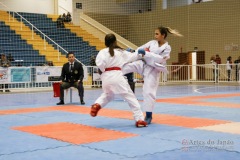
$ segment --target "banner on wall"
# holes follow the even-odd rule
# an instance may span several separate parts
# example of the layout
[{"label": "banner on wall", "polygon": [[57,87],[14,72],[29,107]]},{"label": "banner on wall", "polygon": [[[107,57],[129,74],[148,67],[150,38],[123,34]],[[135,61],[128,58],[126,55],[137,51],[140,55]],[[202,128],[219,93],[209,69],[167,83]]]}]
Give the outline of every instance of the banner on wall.
[{"label": "banner on wall", "polygon": [[9,76],[8,72],[8,68],[4,68],[0,67],[0,82],[3,83],[9,82],[8,79],[8,74]]},{"label": "banner on wall", "polygon": [[36,67],[36,82],[48,82],[48,77],[51,76],[59,76],[61,75],[61,71],[62,67],[45,66],[38,66],[40,67]]},{"label": "banner on wall", "polygon": [[[48,78],[51,77],[56,76],[60,76],[61,74],[62,67],[50,66],[38,66],[40,67],[36,67],[36,82],[48,82]],[[87,80],[88,76],[87,72],[87,68],[83,66],[84,72],[84,80]]]},{"label": "banner on wall", "polygon": [[10,70],[10,74],[9,74],[11,78],[8,77],[8,81],[10,78],[10,82],[30,82],[31,80],[31,68],[29,67],[11,67],[9,68]]}]

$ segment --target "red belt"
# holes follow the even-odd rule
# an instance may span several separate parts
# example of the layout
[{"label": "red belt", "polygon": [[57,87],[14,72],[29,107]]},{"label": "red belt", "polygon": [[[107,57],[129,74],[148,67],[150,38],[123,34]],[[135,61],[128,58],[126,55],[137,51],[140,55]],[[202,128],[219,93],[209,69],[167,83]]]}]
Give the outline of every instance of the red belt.
[{"label": "red belt", "polygon": [[106,68],[105,71],[120,70],[122,69],[118,67],[109,67],[111,68]]}]

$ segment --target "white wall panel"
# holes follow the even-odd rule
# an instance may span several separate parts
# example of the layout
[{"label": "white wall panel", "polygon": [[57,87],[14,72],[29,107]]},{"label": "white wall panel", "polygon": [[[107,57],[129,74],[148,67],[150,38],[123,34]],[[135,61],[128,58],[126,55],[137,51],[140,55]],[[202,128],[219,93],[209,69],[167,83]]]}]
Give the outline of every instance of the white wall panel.
[{"label": "white wall panel", "polygon": [[54,5],[55,0],[0,0],[0,2],[6,5],[9,9],[6,8],[0,5],[0,9],[3,10],[7,10],[19,12],[37,13],[50,14],[54,14]]}]

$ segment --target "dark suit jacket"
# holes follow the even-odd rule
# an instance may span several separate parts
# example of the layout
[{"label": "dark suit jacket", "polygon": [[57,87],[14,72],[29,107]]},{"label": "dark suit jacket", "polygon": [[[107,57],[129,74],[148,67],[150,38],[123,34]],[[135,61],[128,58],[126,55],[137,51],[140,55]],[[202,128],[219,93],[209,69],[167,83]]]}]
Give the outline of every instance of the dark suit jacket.
[{"label": "dark suit jacket", "polygon": [[61,74],[60,79],[61,80],[64,82],[68,82],[72,83],[78,81],[78,80],[82,81],[84,77],[84,73],[83,68],[81,63],[75,61],[74,64],[72,72],[70,72],[70,66],[69,62],[68,62],[63,65]]}]

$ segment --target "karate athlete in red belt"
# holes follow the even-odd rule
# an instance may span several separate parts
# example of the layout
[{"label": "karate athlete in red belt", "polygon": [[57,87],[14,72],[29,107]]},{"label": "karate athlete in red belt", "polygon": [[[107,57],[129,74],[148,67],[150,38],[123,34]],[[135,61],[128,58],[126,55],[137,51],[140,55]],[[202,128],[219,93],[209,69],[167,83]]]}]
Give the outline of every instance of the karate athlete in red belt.
[{"label": "karate athlete in red belt", "polygon": [[116,38],[114,34],[107,34],[105,38],[105,44],[107,48],[102,49],[98,54],[96,58],[96,64],[102,73],[101,76],[103,93],[101,95],[95,102],[91,108],[90,115],[94,117],[98,114],[99,110],[103,108],[113,99],[115,94],[121,95],[128,103],[132,111],[135,122],[136,127],[146,127],[148,123],[144,121],[144,116],[139,103],[136,97],[130,87],[127,80],[123,75],[122,71],[122,67],[125,63],[135,61],[142,58],[142,55],[137,53],[130,54],[126,51],[119,47],[118,47]]}]

